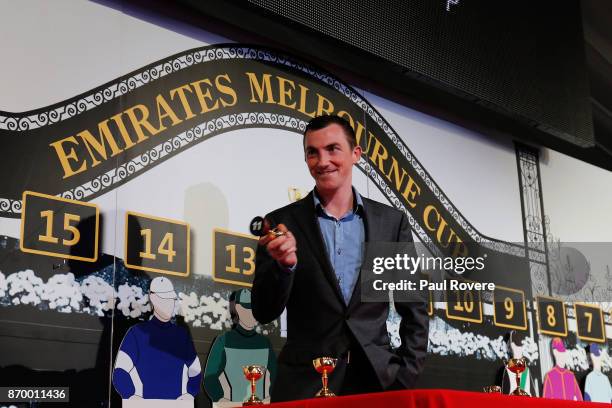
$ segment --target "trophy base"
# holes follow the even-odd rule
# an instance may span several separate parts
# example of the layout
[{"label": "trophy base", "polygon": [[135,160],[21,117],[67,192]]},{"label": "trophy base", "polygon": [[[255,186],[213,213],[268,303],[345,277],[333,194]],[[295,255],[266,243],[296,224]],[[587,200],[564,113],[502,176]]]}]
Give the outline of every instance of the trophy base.
[{"label": "trophy base", "polygon": [[321,389],[320,391],[315,394],[316,399],[317,398],[320,398],[335,397],[336,395],[328,389]]},{"label": "trophy base", "polygon": [[510,395],[519,396],[524,396],[531,397],[531,395],[519,387],[510,393]]},{"label": "trophy base", "polygon": [[502,389],[500,386],[494,385],[490,385],[492,386],[487,386],[483,387],[483,391],[486,393],[497,393],[501,394],[502,393]]},{"label": "trophy base", "polygon": [[242,403],[242,406],[249,406],[262,405],[263,403],[264,402],[257,397],[258,396],[253,395],[250,397]]}]

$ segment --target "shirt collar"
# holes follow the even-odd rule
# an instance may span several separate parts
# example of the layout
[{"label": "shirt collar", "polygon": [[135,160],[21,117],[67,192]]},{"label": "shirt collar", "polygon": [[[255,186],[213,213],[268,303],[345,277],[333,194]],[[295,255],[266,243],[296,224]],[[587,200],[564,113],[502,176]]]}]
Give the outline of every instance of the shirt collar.
[{"label": "shirt collar", "polygon": [[[352,186],[353,196],[353,213],[362,212],[363,210],[363,200],[361,196],[356,189]],[[315,208],[316,209],[324,212],[324,207],[323,207],[317,192],[316,187],[313,191],[313,196]]]}]

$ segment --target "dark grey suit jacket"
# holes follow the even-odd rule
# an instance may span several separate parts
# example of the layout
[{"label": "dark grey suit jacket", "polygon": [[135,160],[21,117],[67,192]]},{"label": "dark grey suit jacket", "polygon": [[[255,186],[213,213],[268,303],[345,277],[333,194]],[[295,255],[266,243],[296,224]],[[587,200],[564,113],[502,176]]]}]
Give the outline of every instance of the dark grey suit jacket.
[{"label": "dark grey suit jacket", "polygon": [[[320,376],[312,368],[312,359],[323,356],[341,357],[355,345],[355,339],[374,369],[381,390],[397,387],[411,388],[423,368],[428,340],[428,319],[425,303],[395,303],[396,310],[402,317],[399,332],[402,344],[398,350],[391,350],[386,324],[390,303],[361,303],[360,278],[357,282],[348,306],[344,302],[337,279],[329,260],[317,220],[312,192],[303,199],[268,214],[266,218],[277,224],[284,223],[296,238],[298,262],[295,271],[291,273],[281,269],[263,247],[259,247],[256,256],[256,269],[252,292],[252,307],[255,318],[262,323],[267,323],[279,317],[287,307],[287,340],[279,356],[278,374],[271,390],[272,401],[311,398],[321,386]],[[407,217],[403,212],[363,197],[365,233],[365,242],[411,242],[412,238]],[[336,393],[342,381],[341,373],[330,375],[330,385]]]}]

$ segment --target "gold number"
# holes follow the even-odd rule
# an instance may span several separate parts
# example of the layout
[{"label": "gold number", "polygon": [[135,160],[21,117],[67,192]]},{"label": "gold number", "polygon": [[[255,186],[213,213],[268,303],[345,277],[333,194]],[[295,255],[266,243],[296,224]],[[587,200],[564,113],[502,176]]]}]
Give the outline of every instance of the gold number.
[{"label": "gold number", "polygon": [[173,263],[173,259],[176,255],[176,251],[173,250],[173,233],[169,232],[165,234],[165,235],[160,244],[158,248],[158,253],[161,254],[166,255],[169,263]]},{"label": "gold number", "polygon": [[511,319],[514,315],[514,303],[513,303],[511,298],[507,297],[504,300],[504,307],[507,313],[506,312],[505,318],[507,319]]},{"label": "gold number", "polygon": [[156,255],[151,252],[151,229],[144,229],[140,231],[140,233],[144,238],[144,247],[145,251],[143,252],[139,252],[139,255],[141,258],[154,260],[156,259]]},{"label": "gold number", "polygon": [[554,315],[554,307],[550,304],[546,306],[547,320],[548,324],[550,327],[554,327],[556,324],[556,319]]},{"label": "gold number", "polygon": [[453,308],[453,310],[461,312],[465,310],[461,304],[461,302],[460,295],[458,291],[455,291],[456,297],[456,302]]},{"label": "gold number", "polygon": [[[172,263],[175,256],[176,256],[176,252],[173,248],[173,235],[171,232],[167,232],[161,242],[157,249],[157,253],[164,255],[166,255],[169,263]],[[152,242],[151,236],[152,234],[151,229],[144,229],[140,232],[144,239],[144,251],[139,252],[140,258],[155,260],[157,256],[151,252],[151,248]]]},{"label": "gold number", "polygon": [[230,265],[225,268],[226,272],[235,273],[241,273],[245,275],[252,275],[255,270],[255,252],[253,248],[249,247],[243,246],[242,251],[245,256],[242,261],[250,267],[242,271],[236,266],[236,244],[226,245],[225,249],[229,252],[230,261]]},{"label": "gold number", "polygon": [[80,232],[75,226],[70,224],[72,221],[76,222],[80,222],[80,216],[78,215],[65,213],[64,218],[64,230],[72,233],[72,239],[68,240],[64,239],[63,238],[62,243],[67,246],[72,246],[78,243],[80,239]]},{"label": "gold number", "polygon": [[460,312],[464,311],[470,314],[474,309],[474,297],[471,291],[463,291],[463,301],[461,301],[460,293],[459,291],[455,291],[457,299],[455,304],[453,308],[456,311]]},{"label": "gold number", "polygon": [[[66,246],[72,246],[78,243],[80,239],[80,232],[77,227],[71,224],[71,222],[80,222],[80,216],[74,214],[64,213],[64,230],[69,232],[73,235],[71,239],[63,239],[62,244]],[[39,241],[56,244],[60,241],[58,238],[53,236],[53,220],[54,214],[53,210],[40,211],[41,218],[46,219],[45,235],[39,235]]]},{"label": "gold number", "polygon": [[240,273],[240,269],[236,267],[236,244],[226,245],[225,250],[230,253],[230,265],[225,268],[226,272],[235,273]]},{"label": "gold number", "polygon": [[474,309],[474,297],[473,293],[468,291],[469,292],[464,292],[464,303],[466,311],[466,312],[471,313]]},{"label": "gold number", "polygon": [[255,270],[255,262],[254,264],[255,256],[255,252],[253,248],[249,247],[243,247],[243,253],[247,253],[247,257],[244,258],[244,263],[248,264],[249,265],[249,269],[243,271],[243,274],[249,276],[253,274]]},{"label": "gold number", "polygon": [[44,235],[39,235],[39,241],[56,244],[59,240],[55,237],[53,237],[53,217],[54,213],[52,210],[40,211],[41,218],[46,218],[46,231]]},{"label": "gold number", "polygon": [[590,312],[585,312],[584,314],[587,318],[588,321],[587,326],[587,332],[590,333],[592,328],[592,324],[593,314]]}]

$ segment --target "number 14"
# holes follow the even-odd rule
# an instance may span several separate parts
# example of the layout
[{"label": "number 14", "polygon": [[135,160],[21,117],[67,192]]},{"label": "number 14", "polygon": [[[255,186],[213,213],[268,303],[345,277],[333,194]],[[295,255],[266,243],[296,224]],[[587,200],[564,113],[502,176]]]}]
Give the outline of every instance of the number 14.
[{"label": "number 14", "polygon": [[[172,263],[175,256],[176,256],[176,252],[173,248],[173,235],[171,232],[167,232],[161,242],[157,249],[157,253],[162,255],[166,255],[169,263]],[[144,229],[139,232],[144,238],[144,249],[146,250],[140,252],[139,255],[141,258],[155,260],[157,255],[151,252],[151,229]]]}]

